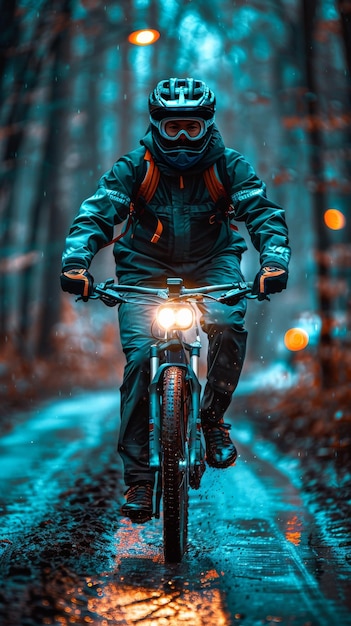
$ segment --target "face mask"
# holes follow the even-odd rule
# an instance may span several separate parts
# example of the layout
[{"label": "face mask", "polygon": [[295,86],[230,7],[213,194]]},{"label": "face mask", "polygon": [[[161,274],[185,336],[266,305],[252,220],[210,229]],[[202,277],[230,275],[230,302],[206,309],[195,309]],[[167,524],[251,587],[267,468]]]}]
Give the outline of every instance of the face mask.
[{"label": "face mask", "polygon": [[166,162],[177,169],[184,170],[189,168],[196,164],[203,156],[203,153],[197,154],[189,154],[184,151],[178,151],[171,156],[171,154],[163,153],[163,158]]}]

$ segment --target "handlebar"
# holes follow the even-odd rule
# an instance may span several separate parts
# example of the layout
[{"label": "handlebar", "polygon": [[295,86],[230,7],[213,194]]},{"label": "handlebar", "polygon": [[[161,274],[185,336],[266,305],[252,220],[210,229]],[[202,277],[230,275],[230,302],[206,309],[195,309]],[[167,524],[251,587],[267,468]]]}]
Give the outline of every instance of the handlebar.
[{"label": "handlebar", "polygon": [[[183,286],[182,279],[175,278],[167,280],[167,287],[163,288],[154,288],[135,285],[125,285],[115,284],[113,278],[106,281],[95,285],[92,293],[88,299],[99,299],[108,306],[113,306],[123,302],[128,302],[124,295],[130,293],[148,295],[153,295],[164,300],[188,300],[201,300],[205,297],[230,305],[237,303],[242,298],[254,299],[258,296],[252,293],[253,282],[248,282],[228,283],[192,288],[187,288]],[[219,297],[213,297],[210,294],[216,292],[222,292]],[[82,300],[81,295],[76,300]]]}]

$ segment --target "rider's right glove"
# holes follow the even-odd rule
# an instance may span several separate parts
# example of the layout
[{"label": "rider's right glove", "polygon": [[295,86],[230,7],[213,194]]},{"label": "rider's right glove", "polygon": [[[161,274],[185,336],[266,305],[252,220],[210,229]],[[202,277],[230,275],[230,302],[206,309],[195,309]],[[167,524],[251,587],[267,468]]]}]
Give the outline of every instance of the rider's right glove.
[{"label": "rider's right glove", "polygon": [[62,290],[76,295],[80,295],[85,302],[93,292],[94,279],[87,269],[81,268],[72,268],[70,269],[63,269],[60,277]]}]

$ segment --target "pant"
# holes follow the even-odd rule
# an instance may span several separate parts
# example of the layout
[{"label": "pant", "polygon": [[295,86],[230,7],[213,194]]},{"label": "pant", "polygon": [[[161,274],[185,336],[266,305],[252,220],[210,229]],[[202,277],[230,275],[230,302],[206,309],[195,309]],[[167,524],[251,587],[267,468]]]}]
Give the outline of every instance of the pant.
[{"label": "pant", "polygon": [[[119,308],[120,337],[126,360],[123,382],[121,388],[121,423],[118,447],[124,466],[124,477],[126,486],[143,479],[153,481],[154,473],[148,466],[148,427],[149,411],[148,386],[150,381],[149,364],[149,350],[154,341],[151,334],[151,326],[155,316],[156,304],[151,304],[149,299],[142,296],[144,304],[140,304],[140,297],[135,297],[136,303],[122,303]],[[201,312],[200,324],[208,337],[207,370],[207,379],[201,404],[204,409],[210,407],[216,398],[216,404],[224,412],[229,405],[234,391],[238,383],[245,356],[247,332],[244,328],[244,318],[246,310],[246,301],[242,300],[234,307],[208,300],[198,305]],[[206,265],[192,264],[173,270],[173,275],[182,277],[186,287],[236,282],[244,279],[240,270],[240,259],[231,253],[222,255]],[[160,268],[155,267],[155,280],[147,282],[148,286],[166,286],[166,277],[171,276],[167,267],[167,274],[161,275]]]}]

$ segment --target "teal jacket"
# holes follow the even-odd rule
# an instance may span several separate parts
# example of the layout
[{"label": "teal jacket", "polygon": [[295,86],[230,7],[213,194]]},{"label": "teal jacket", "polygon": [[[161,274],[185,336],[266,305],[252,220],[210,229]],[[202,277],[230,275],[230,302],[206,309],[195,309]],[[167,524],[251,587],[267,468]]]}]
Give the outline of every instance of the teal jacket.
[{"label": "teal jacket", "polygon": [[[245,241],[224,216],[214,219],[215,209],[202,175],[203,171],[221,158],[222,169],[227,172],[225,187],[230,194],[234,209],[234,215],[231,220],[245,223],[253,245],[260,254],[260,265],[273,265],[277,263],[287,269],[290,257],[287,226],[283,209],[266,197],[265,185],[256,175],[253,169],[239,152],[225,147],[219,131],[215,128],[209,148],[202,159],[194,168],[181,172],[164,163],[153,143],[150,131],[141,142],[141,146],[120,158],[101,178],[95,194],[83,202],[70,230],[63,255],[63,268],[83,267],[88,269],[95,254],[114,237],[114,225],[120,224],[128,218],[130,204],[138,189],[145,173],[144,153],[148,147],[161,173],[156,191],[148,206],[133,223],[127,234],[113,246],[118,275],[122,282],[130,280],[131,255],[139,263],[152,265],[153,260],[161,263],[165,261],[174,268],[190,262],[209,260],[229,249],[239,256],[247,249]],[[157,219],[162,222],[162,233],[156,244],[151,241]]]}]

